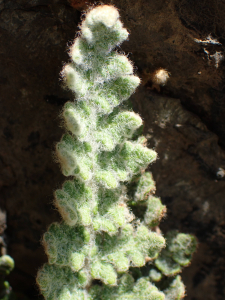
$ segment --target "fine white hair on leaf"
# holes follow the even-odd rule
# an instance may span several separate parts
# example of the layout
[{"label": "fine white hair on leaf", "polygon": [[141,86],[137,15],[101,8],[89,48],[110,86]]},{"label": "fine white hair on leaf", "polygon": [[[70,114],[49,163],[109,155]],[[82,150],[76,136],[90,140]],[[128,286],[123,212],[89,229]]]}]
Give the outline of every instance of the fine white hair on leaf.
[{"label": "fine white hair on leaf", "polygon": [[106,27],[110,27],[114,26],[118,19],[119,19],[119,15],[118,11],[115,7],[107,5],[103,5],[105,6],[99,6],[93,9],[88,13],[87,12],[86,18],[83,24],[85,26],[91,26],[95,24],[93,23],[99,22],[103,23]]}]

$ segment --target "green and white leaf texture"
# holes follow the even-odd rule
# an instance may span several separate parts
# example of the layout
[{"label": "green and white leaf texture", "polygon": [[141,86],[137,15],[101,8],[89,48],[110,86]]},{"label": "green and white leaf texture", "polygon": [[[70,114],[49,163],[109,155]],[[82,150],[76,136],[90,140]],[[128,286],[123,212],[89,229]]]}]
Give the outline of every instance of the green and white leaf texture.
[{"label": "green and white leaf texture", "polygon": [[[167,243],[157,227],[166,210],[160,199],[152,195],[155,191],[155,184],[151,174],[143,171],[158,158],[155,151],[144,146],[144,139],[135,137],[136,132],[143,124],[141,117],[132,111],[127,109],[121,104],[132,95],[141,81],[133,72],[133,65],[125,55],[117,52],[115,48],[128,38],[128,32],[120,21],[118,10],[111,5],[100,5],[89,11],[82,22],[80,33],[69,50],[70,60],[61,73],[66,88],[70,89],[74,92],[75,100],[64,104],[63,115],[66,132],[56,147],[56,152],[63,174],[68,177],[61,189],[56,190],[54,203],[61,215],[62,221],[51,224],[43,238],[43,244],[49,260],[38,273],[37,281],[41,291],[46,300],[148,300],[176,300],[184,294],[180,277],[176,277],[170,287],[161,292],[155,283],[165,276],[175,275],[181,268],[189,263],[194,247],[193,237],[185,235],[170,235]],[[134,177],[140,177],[134,194],[133,203],[145,203],[146,211],[142,221],[137,219],[128,204],[130,200],[126,188]],[[132,278],[130,268],[140,268],[155,260],[156,269],[148,277]]]}]

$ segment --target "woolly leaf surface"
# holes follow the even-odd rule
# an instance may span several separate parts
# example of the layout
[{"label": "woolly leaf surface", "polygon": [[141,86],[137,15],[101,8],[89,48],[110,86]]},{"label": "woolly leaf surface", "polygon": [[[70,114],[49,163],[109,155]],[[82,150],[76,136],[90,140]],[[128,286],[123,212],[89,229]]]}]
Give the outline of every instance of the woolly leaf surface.
[{"label": "woolly leaf surface", "polygon": [[154,161],[157,156],[156,152],[150,149],[146,148],[139,144],[133,143],[128,141],[123,144],[122,148],[116,147],[114,151],[110,152],[103,152],[98,156],[97,160],[99,164],[101,169],[96,172],[96,177],[97,181],[107,188],[113,188],[117,187],[120,181],[125,181],[132,177],[135,174],[140,172],[140,170],[146,168],[148,164]]},{"label": "woolly leaf surface", "polygon": [[122,112],[117,115],[114,118],[111,123],[107,124],[109,126],[107,126],[101,130],[101,128],[97,134],[97,141],[101,144],[102,148],[102,150],[112,151],[115,147],[117,144],[121,143],[126,139],[132,137],[133,133],[136,129],[142,125],[142,121],[140,117],[136,114],[132,112]]},{"label": "woolly leaf surface", "polygon": [[147,209],[144,218],[145,224],[150,225],[148,226],[153,227],[157,226],[164,215],[166,211],[166,206],[162,205],[160,198],[149,196],[147,202]]},{"label": "woolly leaf surface", "polygon": [[135,284],[133,279],[130,275],[126,274],[120,278],[117,287],[108,288],[107,286],[102,288],[98,286],[91,287],[90,293],[94,300],[113,300],[117,299],[122,300],[148,300],[165,300],[165,295],[161,292],[152,284],[151,284],[147,278],[140,278]]},{"label": "woolly leaf surface", "polygon": [[72,272],[71,268],[65,267],[61,267],[54,265],[45,264],[42,268],[38,273],[37,279],[40,289],[44,296],[46,300],[91,300],[92,298],[88,295],[86,291],[82,289],[79,283],[77,274]]},{"label": "woolly leaf surface", "polygon": [[64,105],[63,115],[65,122],[66,127],[71,131],[74,135],[79,136],[80,140],[82,138],[84,139],[87,135],[90,129],[91,125],[93,130],[93,122],[89,119],[92,118],[93,120],[93,116],[90,116],[91,113],[87,113],[87,112],[88,111],[84,110],[84,106],[79,103],[80,104],[75,106],[72,102],[67,102],[65,106]]},{"label": "woolly leaf surface", "polygon": [[185,294],[185,287],[182,281],[180,276],[176,276],[176,277],[172,282],[168,288],[164,291],[165,295],[165,300],[179,300],[183,298],[184,298]]},{"label": "woolly leaf surface", "polygon": [[157,270],[153,268],[152,268],[149,273],[149,279],[150,277],[151,281],[156,282],[160,281],[162,278],[162,273]]},{"label": "woolly leaf surface", "polygon": [[181,266],[172,259],[171,254],[167,249],[164,249],[160,254],[160,256],[155,260],[155,264],[156,266],[164,275],[169,276],[173,276],[180,272],[181,272]]},{"label": "woolly leaf surface", "polygon": [[[155,257],[164,245],[165,243],[164,238],[160,236],[155,233],[150,231],[142,225],[135,230],[130,223],[121,228],[119,235],[109,235],[105,234],[104,239],[99,235],[96,240],[98,246],[99,252],[99,260],[107,261],[114,265],[115,268],[120,272],[122,268],[127,270],[129,266],[133,266],[140,267],[145,264],[145,257]],[[124,264],[120,266],[119,263],[119,257],[124,258]]]},{"label": "woolly leaf surface", "polygon": [[155,191],[155,183],[153,179],[152,174],[149,172],[145,172],[140,178],[137,185],[136,191],[134,197],[135,201],[137,201],[146,200],[148,196],[150,193]]},{"label": "woolly leaf surface", "polygon": [[89,153],[91,149],[90,144],[86,143],[82,143],[75,138],[68,134],[65,134],[62,139],[57,145],[56,149],[57,153],[62,169],[63,174],[66,176],[75,175],[79,177],[84,180],[90,180],[92,175],[93,163]]},{"label": "woolly leaf surface", "polygon": [[91,10],[87,15],[85,20],[83,21],[81,29],[83,36],[90,45],[95,45],[98,51],[102,51],[107,52],[112,50],[115,46],[120,44],[123,41],[127,39],[128,35],[127,30],[123,28],[122,24],[119,20],[119,16],[118,11],[114,8],[110,6],[100,6],[95,9]]},{"label": "woolly leaf surface", "polygon": [[166,248],[161,253],[158,259],[156,259],[155,263],[158,269],[162,271],[165,275],[170,276],[175,275],[181,271],[181,267],[189,264],[193,253],[195,251],[197,242],[194,236],[188,234],[178,233],[175,231],[171,231],[166,235],[167,244]]},{"label": "woolly leaf surface", "polygon": [[175,261],[182,266],[187,266],[190,262],[193,253],[196,249],[197,242],[195,237],[191,235],[182,233],[178,233],[173,231],[167,235],[168,250],[171,252],[173,260]]},{"label": "woolly leaf surface", "polygon": [[45,234],[44,237],[44,243],[46,252],[49,258],[49,263],[54,263],[61,266],[61,267],[66,266],[70,266],[74,271],[78,271],[82,268],[84,264],[84,260],[87,253],[87,249],[89,248],[85,242],[85,229],[81,227],[75,227],[69,226],[65,224],[53,223]]},{"label": "woolly leaf surface", "polygon": [[94,261],[91,265],[91,275],[94,279],[98,279],[102,280],[105,284],[111,285],[115,285],[116,283],[117,275],[114,269],[111,264],[99,261]]},{"label": "woolly leaf surface", "polygon": [[62,189],[55,192],[55,204],[59,210],[66,223],[72,226],[78,223],[86,226],[91,224],[92,218],[92,214],[97,204],[94,195],[92,188],[82,182],[78,180],[74,180],[72,181],[66,181],[63,185]]}]

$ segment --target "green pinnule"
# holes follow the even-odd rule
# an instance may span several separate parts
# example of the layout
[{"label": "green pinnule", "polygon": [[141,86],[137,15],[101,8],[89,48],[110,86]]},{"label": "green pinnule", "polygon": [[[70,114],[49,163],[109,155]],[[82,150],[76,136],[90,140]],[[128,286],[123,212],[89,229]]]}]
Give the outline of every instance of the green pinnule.
[{"label": "green pinnule", "polygon": [[9,282],[5,280],[5,277],[10,274],[10,273],[14,268],[14,261],[10,256],[5,254],[0,257],[0,299],[3,300],[11,300],[15,298],[15,296],[10,286]]},{"label": "green pinnule", "polygon": [[[129,110],[123,104],[135,90],[141,80],[133,74],[133,66],[126,56],[116,51],[115,48],[128,38],[128,33],[121,23],[117,9],[112,6],[102,5],[89,11],[82,23],[80,34],[75,40],[69,52],[71,60],[63,69],[62,74],[66,86],[74,92],[76,101],[66,103],[63,112],[64,123],[67,131],[57,145],[56,150],[63,174],[70,179],[63,184],[62,189],[55,191],[55,204],[63,218],[63,222],[51,224],[43,239],[48,261],[38,273],[37,282],[46,300],[113,299],[154,299],[163,300],[166,296],[147,277],[138,279],[135,283],[133,278],[128,272],[131,267],[143,267],[147,261],[156,259],[159,255],[161,249],[165,247],[165,239],[155,228],[165,209],[158,198],[149,199],[147,213],[143,222],[137,220],[127,204],[128,200],[125,183],[131,181],[133,177],[143,172],[150,163],[156,160],[157,156],[156,152],[143,146],[142,139],[134,139],[134,133],[142,124],[142,120],[139,115]],[[149,186],[153,181],[149,173],[145,173],[145,180],[140,181],[134,201],[138,201],[140,197],[148,198],[150,191]],[[98,279],[102,284],[94,284]]]}]

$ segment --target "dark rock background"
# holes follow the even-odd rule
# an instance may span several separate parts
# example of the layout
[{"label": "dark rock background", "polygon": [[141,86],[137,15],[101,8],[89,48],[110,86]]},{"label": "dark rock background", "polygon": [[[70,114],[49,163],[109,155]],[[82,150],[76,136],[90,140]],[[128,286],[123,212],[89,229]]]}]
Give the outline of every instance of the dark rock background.
[{"label": "dark rock background", "polygon": [[[135,111],[139,112],[145,123],[144,131],[148,138],[149,146],[155,148],[160,158],[151,167],[157,186],[157,194],[167,206],[167,217],[160,226],[164,232],[171,229],[195,234],[199,241],[198,250],[194,256],[192,264],[182,272],[182,277],[187,287],[187,300],[221,300],[225,298],[225,178],[225,99],[224,88],[225,62],[216,60],[224,55],[225,39],[225,1],[221,0],[157,0],[116,0],[108,3],[114,3],[120,10],[122,20],[131,33],[130,41],[123,43],[122,48],[137,65],[137,73],[142,79],[142,84],[132,97]],[[53,152],[55,143],[60,140],[63,130],[60,126],[60,112],[64,103],[71,98],[71,94],[60,87],[59,74],[64,62],[68,60],[65,46],[73,40],[81,15],[80,9],[85,8],[85,1],[47,0],[0,0],[0,125],[1,129],[0,150],[0,208],[7,211],[7,228],[4,238],[8,245],[8,253],[15,259],[16,267],[10,276],[9,280],[15,292],[23,298],[35,299],[40,296],[34,281],[38,268],[47,260],[40,242],[41,237],[50,223],[60,218],[52,204],[53,192],[64,180],[54,159]],[[153,89],[151,74],[159,68],[166,68],[171,75],[167,85],[159,89]],[[201,43],[211,34],[214,43]]]}]

